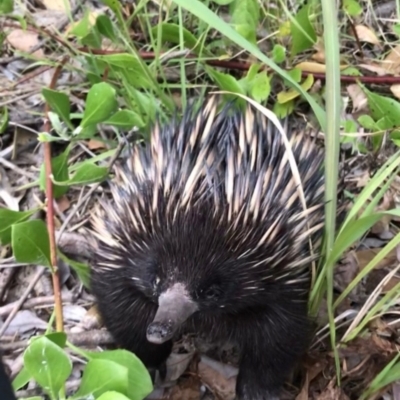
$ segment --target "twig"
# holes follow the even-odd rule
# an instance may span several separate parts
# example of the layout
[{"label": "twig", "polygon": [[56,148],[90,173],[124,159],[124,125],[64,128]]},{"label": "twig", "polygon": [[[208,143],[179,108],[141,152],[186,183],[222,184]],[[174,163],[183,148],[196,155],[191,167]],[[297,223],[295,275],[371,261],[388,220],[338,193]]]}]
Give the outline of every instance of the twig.
[{"label": "twig", "polygon": [[35,276],[33,277],[25,291],[19,300],[16,302],[12,311],[0,329],[0,337],[2,336],[8,327],[18,311],[19,311],[28,296],[32,290],[33,288],[42,276],[46,269],[43,267],[39,267],[37,272]]},{"label": "twig", "polygon": [[[52,271],[53,288],[54,292],[56,324],[56,330],[60,332],[64,330],[63,315],[63,311],[59,273],[57,265],[57,254],[55,237],[54,216],[54,208],[53,187],[52,176],[51,153],[51,142],[44,142],[44,157],[45,169],[46,187],[47,209],[46,215],[50,247],[50,259]],[[54,89],[58,78],[61,72],[63,66],[69,57],[65,57],[55,71],[50,84],[50,89]],[[51,125],[49,117],[50,107],[46,100],[45,107],[45,116],[44,131],[50,133],[51,129]]]}]

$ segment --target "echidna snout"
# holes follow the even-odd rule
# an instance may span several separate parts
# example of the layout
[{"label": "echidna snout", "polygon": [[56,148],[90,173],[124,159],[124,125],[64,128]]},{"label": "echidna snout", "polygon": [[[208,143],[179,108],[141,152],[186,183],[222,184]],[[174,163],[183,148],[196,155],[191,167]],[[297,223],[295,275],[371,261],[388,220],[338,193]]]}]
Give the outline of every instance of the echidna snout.
[{"label": "echidna snout", "polygon": [[192,300],[184,285],[180,283],[176,283],[161,294],[158,299],[158,308],[153,321],[147,328],[146,336],[148,341],[155,344],[161,344],[171,339],[179,328],[198,308],[197,303]]}]

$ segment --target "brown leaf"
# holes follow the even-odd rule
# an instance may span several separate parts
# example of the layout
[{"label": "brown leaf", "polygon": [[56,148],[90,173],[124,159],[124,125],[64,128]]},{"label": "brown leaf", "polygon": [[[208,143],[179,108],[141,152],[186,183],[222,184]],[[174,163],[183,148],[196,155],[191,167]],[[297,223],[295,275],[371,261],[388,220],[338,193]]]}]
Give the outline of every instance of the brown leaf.
[{"label": "brown leaf", "polygon": [[350,84],[352,85],[348,85],[346,89],[352,101],[353,107],[353,112],[358,112],[366,109],[368,104],[368,100],[366,95],[362,89],[358,84]]},{"label": "brown leaf", "polygon": [[382,66],[385,68],[386,72],[394,75],[398,75],[400,72],[400,45],[395,46],[397,47],[392,48],[392,49],[387,56],[382,62]]},{"label": "brown leaf", "polygon": [[61,11],[68,12],[70,11],[70,4],[68,0],[41,0],[41,1],[45,7],[49,10]]},{"label": "brown leaf", "polygon": [[396,98],[400,99],[400,84],[393,84],[395,85],[391,85],[390,88],[391,91]]},{"label": "brown leaf", "polygon": [[[25,52],[28,52],[35,46],[39,43],[39,34],[29,31],[25,31],[21,29],[15,29],[7,35],[7,40],[11,46],[18,50]],[[44,56],[44,53],[42,49],[38,49],[32,54],[39,58]]]},{"label": "brown leaf", "polygon": [[380,45],[380,41],[379,40],[373,31],[369,28],[363,25],[356,25],[355,28],[358,37],[360,41],[371,43],[371,44]]}]

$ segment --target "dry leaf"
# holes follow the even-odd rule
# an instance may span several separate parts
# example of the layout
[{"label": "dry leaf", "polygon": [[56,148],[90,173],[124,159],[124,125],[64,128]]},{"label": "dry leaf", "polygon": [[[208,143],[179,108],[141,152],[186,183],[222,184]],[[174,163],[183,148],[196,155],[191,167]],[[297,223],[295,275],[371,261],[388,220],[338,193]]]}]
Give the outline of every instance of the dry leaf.
[{"label": "dry leaf", "polygon": [[381,45],[379,40],[373,31],[369,28],[363,25],[357,25],[355,28],[358,37],[360,41],[362,41],[377,45]]},{"label": "dry leaf", "polygon": [[88,148],[91,150],[102,149],[106,148],[105,143],[101,141],[93,139],[90,139],[87,143]]},{"label": "dry leaf", "polygon": [[353,112],[358,112],[367,108],[367,106],[368,102],[367,97],[361,87],[357,84],[352,84],[347,86],[347,91],[352,101],[353,107]]},{"label": "dry leaf", "polygon": [[43,5],[49,10],[61,11],[65,12],[69,12],[71,8],[69,0],[42,0]]},{"label": "dry leaf", "polygon": [[63,212],[69,209],[70,205],[70,202],[67,196],[63,195],[65,196],[63,196],[56,200],[58,208],[60,212]]},{"label": "dry leaf", "polygon": [[382,61],[382,65],[385,69],[387,73],[390,73],[394,75],[398,75],[400,72],[400,45],[398,45],[392,49],[389,53],[387,57]]},{"label": "dry leaf", "polygon": [[326,65],[314,62],[302,62],[298,64],[295,67],[303,71],[315,73],[325,73],[326,69]]},{"label": "dry leaf", "polygon": [[322,41],[319,37],[318,40],[314,47],[316,51],[317,52],[312,55],[312,59],[321,64],[324,64],[326,61],[325,54],[325,50],[323,40]]},{"label": "dry leaf", "polygon": [[383,76],[387,74],[386,69],[381,66],[380,64],[375,63],[372,63],[368,64],[360,64],[359,67],[371,72],[375,73],[379,76]]},{"label": "dry leaf", "polygon": [[391,85],[390,88],[391,91],[396,98],[400,99],[400,84],[393,84],[395,85]]},{"label": "dry leaf", "polygon": [[[7,40],[10,44],[10,45],[16,49],[24,52],[28,52],[39,43],[39,35],[33,32],[29,31],[25,31],[21,29],[15,29],[7,36]],[[42,49],[38,49],[32,54],[36,57],[43,57],[44,53]]]}]

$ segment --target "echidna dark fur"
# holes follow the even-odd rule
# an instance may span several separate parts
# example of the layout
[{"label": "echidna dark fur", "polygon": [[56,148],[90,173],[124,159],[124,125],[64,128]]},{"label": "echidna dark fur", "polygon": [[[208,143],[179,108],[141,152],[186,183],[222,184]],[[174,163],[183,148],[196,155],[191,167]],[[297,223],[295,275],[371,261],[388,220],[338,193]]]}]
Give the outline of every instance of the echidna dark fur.
[{"label": "echidna dark fur", "polygon": [[0,387],[1,399],[4,400],[15,400],[16,398],[13,392],[13,391],[10,379],[6,372],[2,359],[1,354],[0,356]]},{"label": "echidna dark fur", "polygon": [[235,398],[242,400],[277,399],[287,375],[308,347],[311,331],[307,308],[311,272],[310,265],[317,255],[324,224],[324,189],[323,152],[308,135],[287,131],[300,176],[306,207],[301,199],[301,191],[288,160],[288,154],[281,134],[265,116],[251,106],[242,112],[230,103],[218,111],[220,102],[211,96],[197,111],[189,107],[180,122],[174,119],[169,124],[153,126],[150,143],[133,147],[123,166],[117,168],[115,180],[111,184],[112,200],[102,200],[93,213],[92,224],[97,243],[95,264],[92,274],[92,289],[105,325],[120,345],[133,352],[149,367],[161,368],[171,351],[173,337],[181,329],[188,326],[216,341],[234,341],[241,352]]}]

